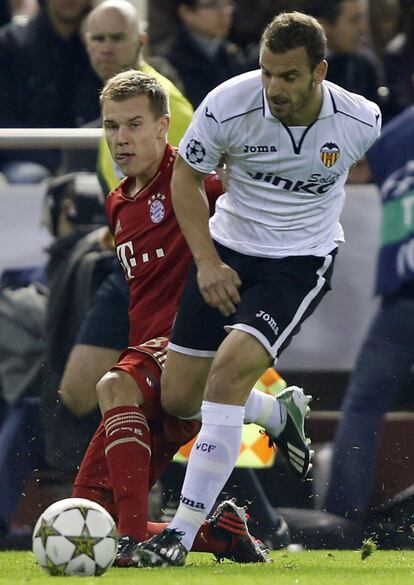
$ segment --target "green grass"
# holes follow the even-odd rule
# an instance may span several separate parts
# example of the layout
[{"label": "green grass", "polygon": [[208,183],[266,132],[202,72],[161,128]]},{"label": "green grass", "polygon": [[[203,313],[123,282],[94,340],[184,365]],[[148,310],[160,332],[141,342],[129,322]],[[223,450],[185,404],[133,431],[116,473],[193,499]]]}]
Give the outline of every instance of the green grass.
[{"label": "green grass", "polygon": [[72,577],[52,577],[46,574],[36,565],[33,555],[28,552],[8,552],[0,553],[0,585],[47,585],[61,581],[65,585],[90,585],[98,583],[104,585],[251,585],[298,585],[414,585],[414,551],[375,551],[366,560],[361,560],[361,552],[353,551],[319,551],[289,552],[281,551],[272,553],[273,563],[268,565],[243,565],[226,562],[219,564],[215,563],[210,554],[190,554],[187,567],[166,569],[111,569],[101,577],[86,578]]}]

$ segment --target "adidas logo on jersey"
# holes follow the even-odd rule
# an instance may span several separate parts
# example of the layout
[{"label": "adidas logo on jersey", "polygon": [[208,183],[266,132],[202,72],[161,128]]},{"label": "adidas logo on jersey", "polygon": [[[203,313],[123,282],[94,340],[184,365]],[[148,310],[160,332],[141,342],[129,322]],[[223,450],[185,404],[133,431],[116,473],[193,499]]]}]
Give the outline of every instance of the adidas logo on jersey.
[{"label": "adidas logo on jersey", "polygon": [[120,232],[122,228],[121,225],[120,220],[118,219],[116,224],[115,231],[115,235]]}]

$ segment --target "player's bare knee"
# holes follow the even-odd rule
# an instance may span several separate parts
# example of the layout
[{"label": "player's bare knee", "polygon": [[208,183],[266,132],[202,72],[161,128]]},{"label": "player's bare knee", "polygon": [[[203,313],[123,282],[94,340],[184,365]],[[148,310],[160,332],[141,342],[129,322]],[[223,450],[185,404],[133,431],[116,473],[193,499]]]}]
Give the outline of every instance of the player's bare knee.
[{"label": "player's bare knee", "polygon": [[113,407],[113,402],[114,394],[116,383],[112,372],[108,372],[99,380],[96,386],[96,391],[100,407],[103,413],[108,410]]},{"label": "player's bare knee", "polygon": [[124,402],[122,388],[122,380],[117,372],[110,371],[101,378],[97,384],[96,389],[100,407],[103,413],[117,406],[121,406]]},{"label": "player's bare knee", "polygon": [[104,413],[113,408],[120,406],[140,406],[143,402],[143,396],[135,380],[126,372],[119,370],[114,370],[107,373],[97,382],[96,390],[101,410]]}]

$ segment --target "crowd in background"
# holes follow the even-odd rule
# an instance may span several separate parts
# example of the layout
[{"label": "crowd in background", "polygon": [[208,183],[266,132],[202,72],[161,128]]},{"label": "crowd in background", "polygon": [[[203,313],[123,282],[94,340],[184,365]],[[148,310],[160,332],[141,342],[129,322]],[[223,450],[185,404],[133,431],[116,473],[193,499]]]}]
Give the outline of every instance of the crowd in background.
[{"label": "crowd in background", "polygon": [[[0,128],[50,128],[99,126],[99,90],[110,74],[115,53],[125,59],[125,66],[142,68],[144,62],[172,81],[185,98],[189,113],[198,106],[209,91],[226,79],[258,67],[259,51],[258,40],[265,25],[277,12],[298,10],[315,16],[324,27],[328,42],[328,70],[327,79],[349,90],[363,95],[380,106],[385,123],[390,122],[412,105],[414,96],[414,2],[410,0],[256,0],[253,11],[251,0],[169,0],[131,1],[142,16],[134,35],[100,35],[99,28],[85,33],[85,18],[92,7],[99,3],[88,0],[9,0],[0,4],[0,68],[8,82],[0,84]],[[70,162],[57,150],[0,150],[0,173],[5,184],[37,183],[69,171],[95,171],[96,154]],[[77,229],[73,211],[58,208],[68,220],[71,247],[91,229]],[[331,493],[329,510],[345,516],[360,518],[359,512],[367,503],[365,498],[354,515],[336,503]],[[96,225],[102,220],[88,211],[84,223]],[[412,287],[404,287],[404,299],[412,297]],[[54,247],[53,251],[61,261],[62,249]],[[62,235],[55,224],[53,236]],[[64,366],[62,362],[57,373],[60,379]],[[59,204],[65,199],[60,193],[57,197]],[[375,458],[374,445],[368,457]],[[53,184],[51,189],[55,195],[58,187]],[[414,124],[410,116],[406,123]],[[54,379],[54,389],[60,380]]]},{"label": "crowd in background", "polygon": [[[176,84],[195,109],[209,90],[230,77],[258,67],[258,39],[266,23],[275,13],[285,10],[300,10],[316,17],[324,26],[328,40],[328,79],[379,104],[386,122],[413,103],[413,2],[406,0],[348,0],[344,1],[314,0],[260,0],[253,11],[248,0],[152,0],[148,5],[144,2],[133,2],[141,14],[148,38],[144,51],[146,59]],[[8,71],[8,81],[0,91],[0,127],[79,127],[93,123],[99,116],[98,95],[102,82],[90,66],[85,49],[82,28],[84,18],[94,2],[87,0],[66,3],[62,0],[11,0],[3,4],[1,18],[4,25],[0,32],[0,64],[3,71]],[[0,170],[10,183],[35,182],[61,170],[59,152],[6,152],[0,152]],[[120,40],[107,40],[106,52],[110,55],[110,44]]]}]

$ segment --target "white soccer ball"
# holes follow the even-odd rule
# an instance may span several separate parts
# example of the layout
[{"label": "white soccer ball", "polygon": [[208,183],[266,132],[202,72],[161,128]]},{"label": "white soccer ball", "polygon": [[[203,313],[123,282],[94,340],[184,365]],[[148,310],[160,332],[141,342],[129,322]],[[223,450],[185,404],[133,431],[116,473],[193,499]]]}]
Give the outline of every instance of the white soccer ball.
[{"label": "white soccer ball", "polygon": [[109,513],[99,504],[84,498],[68,498],[56,502],[47,508],[41,515],[35,525],[32,538],[32,549],[39,565],[52,575],[70,575],[85,576],[102,575],[112,564],[115,558],[117,547],[117,535],[115,523]]}]

